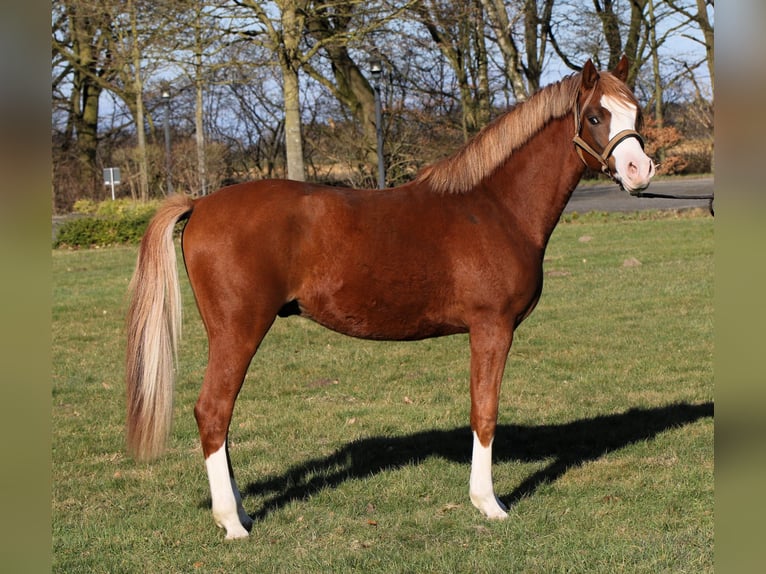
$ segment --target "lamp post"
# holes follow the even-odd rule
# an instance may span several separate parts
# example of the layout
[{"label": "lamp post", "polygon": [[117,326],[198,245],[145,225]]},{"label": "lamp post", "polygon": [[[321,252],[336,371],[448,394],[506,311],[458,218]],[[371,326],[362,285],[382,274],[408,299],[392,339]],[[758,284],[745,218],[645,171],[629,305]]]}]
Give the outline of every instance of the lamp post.
[{"label": "lamp post", "polygon": [[382,114],[381,103],[381,91],[380,80],[382,73],[382,64],[380,59],[375,58],[370,61],[370,72],[373,78],[374,96],[375,104],[377,149],[378,171],[378,189],[384,189],[385,185],[385,172],[383,156]]},{"label": "lamp post", "polygon": [[170,102],[171,96],[170,87],[167,82],[163,82],[161,92],[161,97],[164,103],[164,128],[165,150],[167,195],[171,195],[173,191],[171,171],[171,161],[170,122]]}]

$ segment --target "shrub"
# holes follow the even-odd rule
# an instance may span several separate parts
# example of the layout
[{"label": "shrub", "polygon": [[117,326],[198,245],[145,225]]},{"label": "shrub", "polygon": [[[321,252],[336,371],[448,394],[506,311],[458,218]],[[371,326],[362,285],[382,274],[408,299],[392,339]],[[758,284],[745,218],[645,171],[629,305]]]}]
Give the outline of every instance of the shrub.
[{"label": "shrub", "polygon": [[655,120],[651,118],[647,118],[645,123],[644,134],[646,141],[645,152],[657,162],[657,173],[667,175],[681,173],[684,169],[686,165],[684,158],[672,152],[672,148],[677,145],[682,138],[682,135],[676,127],[672,126],[658,127]]},{"label": "shrub", "polygon": [[89,215],[95,214],[96,210],[98,206],[98,203],[92,200],[88,199],[79,199],[75,201],[72,209],[74,213]]},{"label": "shrub", "polygon": [[659,163],[657,173],[667,175],[698,173],[708,173],[712,172],[713,141],[706,139],[688,139],[674,126],[657,127],[656,122],[648,117],[644,130],[646,141],[645,152]]},{"label": "shrub", "polygon": [[59,229],[53,247],[67,247],[71,248],[101,246],[121,244],[135,244],[139,242],[150,220],[157,208],[159,202],[138,203],[128,200],[106,201],[97,204],[88,200],[81,200],[75,203],[75,210],[85,216],[66,221]]}]

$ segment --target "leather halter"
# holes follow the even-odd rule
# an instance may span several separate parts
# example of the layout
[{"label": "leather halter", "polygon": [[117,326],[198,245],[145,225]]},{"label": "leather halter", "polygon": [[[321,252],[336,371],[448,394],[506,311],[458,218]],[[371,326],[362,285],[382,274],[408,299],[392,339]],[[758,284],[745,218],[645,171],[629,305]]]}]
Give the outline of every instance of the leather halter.
[{"label": "leather halter", "polygon": [[[583,151],[600,163],[602,172],[617,181],[609,165],[609,159],[617,146],[626,139],[633,137],[639,141],[642,149],[644,149],[644,139],[638,132],[632,129],[628,129],[620,131],[613,137],[610,140],[600,153],[591,147],[580,135],[582,128],[580,109],[575,101],[574,111],[575,133],[573,140],[577,153],[585,165],[588,165],[583,154]],[[583,110],[587,107],[595,91],[595,85],[591,90],[582,107]]]}]

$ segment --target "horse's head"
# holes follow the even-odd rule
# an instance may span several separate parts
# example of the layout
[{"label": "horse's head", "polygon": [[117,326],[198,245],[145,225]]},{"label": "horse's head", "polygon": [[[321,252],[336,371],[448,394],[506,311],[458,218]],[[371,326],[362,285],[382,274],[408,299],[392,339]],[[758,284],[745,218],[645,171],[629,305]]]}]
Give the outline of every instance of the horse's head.
[{"label": "horse's head", "polygon": [[646,188],[655,172],[654,162],[644,153],[642,137],[636,130],[641,128],[640,110],[637,100],[625,83],[630,65],[624,55],[613,71],[600,73],[590,60],[584,65],[580,90],[575,107],[575,143],[577,152],[588,167],[602,171],[611,177],[632,195]]}]

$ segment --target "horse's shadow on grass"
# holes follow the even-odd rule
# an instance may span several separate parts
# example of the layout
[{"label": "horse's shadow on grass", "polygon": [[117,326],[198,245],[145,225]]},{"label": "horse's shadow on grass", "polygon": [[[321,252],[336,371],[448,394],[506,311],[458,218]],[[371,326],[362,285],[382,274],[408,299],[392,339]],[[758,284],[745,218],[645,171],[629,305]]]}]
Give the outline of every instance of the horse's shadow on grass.
[{"label": "horse's shadow on grass", "polygon": [[[700,419],[713,416],[714,408],[712,401],[701,404],[682,403],[646,409],[637,408],[618,414],[604,415],[563,424],[534,426],[512,425],[498,425],[493,451],[494,462],[536,462],[554,459],[546,467],[531,474],[509,494],[499,493],[499,497],[509,506],[532,494],[542,485],[556,480],[570,468],[576,467],[637,442],[653,438],[664,431],[692,423]],[[244,488],[242,495],[267,497],[262,508],[252,516],[258,520],[296,500],[301,500],[326,487],[335,487],[346,481],[421,462],[431,457],[438,457],[461,463],[469,463],[472,437],[468,426],[453,429],[425,431],[403,436],[363,438],[350,443],[328,456],[311,460],[289,469],[283,474],[251,483]]]}]

